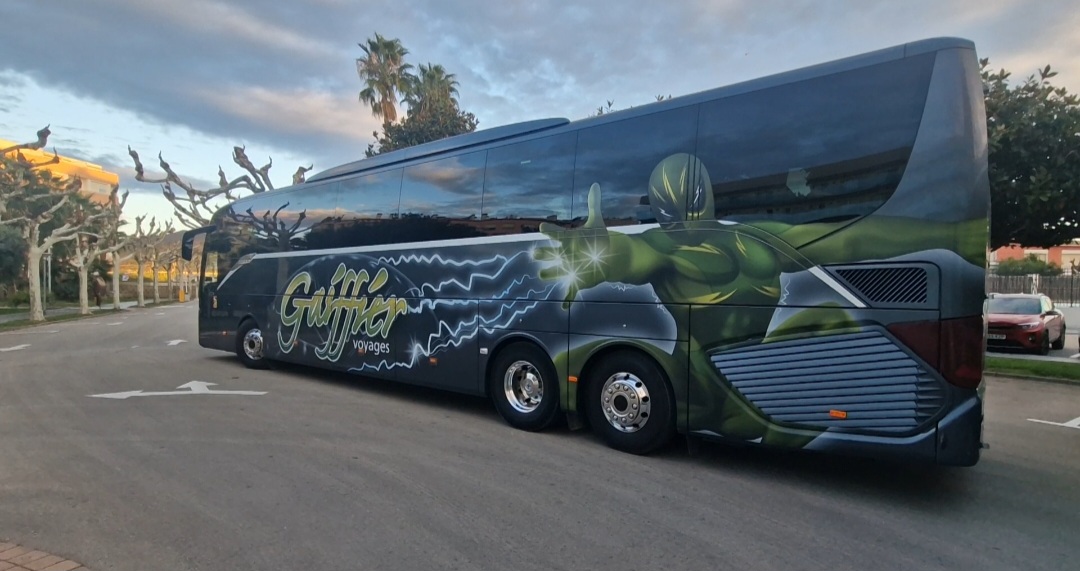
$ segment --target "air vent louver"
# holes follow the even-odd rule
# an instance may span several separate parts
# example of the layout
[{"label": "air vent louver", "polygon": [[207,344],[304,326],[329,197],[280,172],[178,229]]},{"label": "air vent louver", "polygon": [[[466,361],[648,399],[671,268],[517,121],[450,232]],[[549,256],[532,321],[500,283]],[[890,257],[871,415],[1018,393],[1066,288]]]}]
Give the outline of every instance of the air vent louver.
[{"label": "air vent louver", "polygon": [[846,282],[864,298],[872,303],[891,304],[925,304],[928,300],[928,281],[926,269],[918,267],[887,267],[885,268],[848,268],[835,270],[835,274]]}]

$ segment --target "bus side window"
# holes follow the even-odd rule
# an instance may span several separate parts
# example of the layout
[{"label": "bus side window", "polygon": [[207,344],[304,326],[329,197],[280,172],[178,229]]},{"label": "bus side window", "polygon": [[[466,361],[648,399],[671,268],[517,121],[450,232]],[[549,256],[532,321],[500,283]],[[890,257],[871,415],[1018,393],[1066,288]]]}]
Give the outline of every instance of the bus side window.
[{"label": "bus side window", "polygon": [[407,242],[441,240],[482,236],[480,216],[486,157],[486,150],[431,161],[406,168],[403,175],[399,216],[404,237],[400,241]]},{"label": "bus side window", "polygon": [[480,229],[486,235],[498,235],[537,232],[542,222],[563,226],[570,222],[576,141],[577,133],[565,133],[492,149],[488,154]]},{"label": "bus side window", "polygon": [[308,235],[314,230],[329,223],[336,213],[336,188],[339,183],[326,183],[317,185],[303,186],[293,190],[264,193],[237,203],[227,212],[226,219],[233,228],[235,236],[244,244],[241,254],[286,252],[312,249],[307,242]]},{"label": "bus side window", "polygon": [[934,55],[929,54],[758,90],[705,102],[701,107],[696,154],[710,174],[717,218],[749,222],[771,220],[796,224],[845,221],[871,213],[889,199],[901,179],[921,121]]},{"label": "bus side window", "polygon": [[[690,106],[663,112],[630,118],[581,130],[578,141],[572,210],[574,225],[581,226],[588,218],[588,195],[592,184],[599,184],[602,198],[601,207],[604,222],[607,227],[656,222],[648,197],[651,174],[661,162],[673,155],[693,152],[698,118],[698,106]],[[680,187],[676,192],[680,201],[685,198],[685,187]]]},{"label": "bus side window", "polygon": [[333,223],[313,233],[310,239],[314,247],[320,249],[368,246],[406,241],[398,216],[401,183],[403,169],[396,169],[351,177],[341,181],[338,187],[338,207]]}]

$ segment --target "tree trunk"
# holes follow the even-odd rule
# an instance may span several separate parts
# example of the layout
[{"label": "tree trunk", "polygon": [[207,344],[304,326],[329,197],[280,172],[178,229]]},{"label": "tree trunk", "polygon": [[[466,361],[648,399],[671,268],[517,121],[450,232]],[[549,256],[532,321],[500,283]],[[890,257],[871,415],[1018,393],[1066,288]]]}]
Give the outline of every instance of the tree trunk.
[{"label": "tree trunk", "polygon": [[89,282],[88,278],[89,270],[89,263],[84,263],[78,267],[79,289],[79,315],[89,315],[90,313],[88,295],[88,290]]},{"label": "tree trunk", "polygon": [[120,266],[121,262],[119,252],[114,252],[112,256],[113,264],[112,280],[113,292],[113,310],[121,310],[120,291]]},{"label": "tree trunk", "polygon": [[140,260],[136,260],[138,273],[137,280],[137,307],[141,308],[145,307],[144,284],[144,263]]},{"label": "tree trunk", "polygon": [[197,295],[196,293],[198,288],[191,288],[191,269],[192,263],[185,261],[183,264],[183,280],[185,293],[187,299],[194,299]]},{"label": "tree trunk", "polygon": [[38,247],[30,246],[27,251],[27,272],[29,296],[29,303],[30,321],[37,322],[45,321],[44,311],[42,303],[41,278],[40,262],[42,255],[42,250]]},{"label": "tree trunk", "polygon": [[152,269],[153,275],[153,302],[155,305],[159,305],[161,301],[159,287],[160,283],[158,273],[158,268],[155,264]]}]

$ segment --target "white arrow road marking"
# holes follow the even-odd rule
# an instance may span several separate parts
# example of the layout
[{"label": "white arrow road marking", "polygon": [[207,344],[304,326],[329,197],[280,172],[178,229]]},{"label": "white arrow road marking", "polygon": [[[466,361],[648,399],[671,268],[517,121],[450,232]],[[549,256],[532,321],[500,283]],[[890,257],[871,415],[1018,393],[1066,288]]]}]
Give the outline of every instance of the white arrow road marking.
[{"label": "white arrow road marking", "polygon": [[1076,429],[1080,429],[1080,416],[1070,421],[1063,423],[1052,422],[1043,420],[1035,419],[1028,419],[1029,421],[1039,423]]},{"label": "white arrow road marking", "polygon": [[178,345],[182,343],[186,343],[188,341],[181,339],[175,339],[167,342],[168,347],[169,346],[174,346]]},{"label": "white arrow road marking", "polygon": [[108,326],[114,326],[123,325],[123,322],[115,322],[106,324]]},{"label": "white arrow road marking", "polygon": [[124,400],[130,397],[145,396],[172,396],[195,395],[237,395],[258,396],[267,394],[266,392],[260,391],[241,391],[213,390],[208,387],[216,384],[202,381],[191,381],[180,386],[176,389],[188,389],[184,390],[155,392],[145,392],[140,390],[91,395],[87,395],[88,397]]},{"label": "white arrow road marking", "polygon": [[0,348],[0,352],[8,352],[21,350],[27,348],[31,346],[30,344],[21,344],[15,346],[4,348]]}]

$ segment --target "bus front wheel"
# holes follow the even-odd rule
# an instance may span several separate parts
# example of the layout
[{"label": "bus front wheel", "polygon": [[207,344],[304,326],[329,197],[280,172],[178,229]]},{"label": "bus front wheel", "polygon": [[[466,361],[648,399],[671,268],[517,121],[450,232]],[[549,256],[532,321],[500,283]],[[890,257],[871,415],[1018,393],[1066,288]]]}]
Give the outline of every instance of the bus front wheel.
[{"label": "bus front wheel", "polygon": [[669,442],[675,431],[674,399],[665,374],[654,361],[642,354],[634,352],[620,352],[605,356],[590,372],[588,380],[587,416],[594,431],[612,448],[634,454],[647,454],[661,448]]},{"label": "bus front wheel", "polygon": [[257,323],[250,319],[243,322],[238,331],[236,352],[240,360],[246,367],[254,369],[264,369],[268,368],[267,360],[264,355],[264,337]]},{"label": "bus front wheel", "polygon": [[535,345],[528,343],[514,343],[499,352],[489,372],[488,389],[496,409],[502,418],[513,427],[530,431],[540,431],[546,429],[556,420],[559,407],[559,384],[554,367],[545,352]]}]

